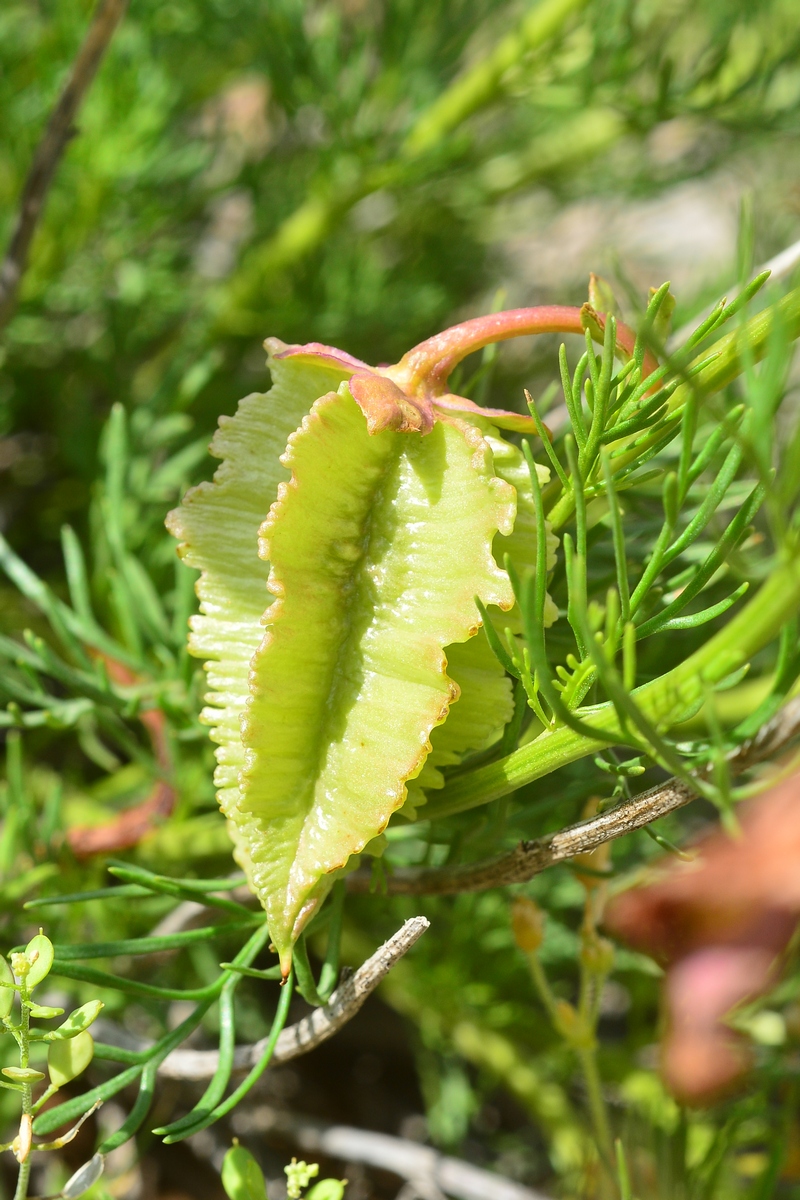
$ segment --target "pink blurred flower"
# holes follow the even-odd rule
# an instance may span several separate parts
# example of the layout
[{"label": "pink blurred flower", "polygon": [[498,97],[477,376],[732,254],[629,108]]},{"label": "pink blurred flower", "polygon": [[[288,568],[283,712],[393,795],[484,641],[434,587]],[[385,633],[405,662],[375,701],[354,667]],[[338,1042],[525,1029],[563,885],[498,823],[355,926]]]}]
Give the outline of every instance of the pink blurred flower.
[{"label": "pink blurred flower", "polygon": [[800,915],[800,775],[795,775],[739,810],[742,834],[733,838],[719,829],[697,843],[698,857],[692,862],[662,861],[655,881],[617,896],[606,912],[605,925],[622,940],[662,961],[667,971],[664,989],[667,1025],[662,1047],[662,1069],[667,1085],[677,1098],[688,1104],[708,1104],[735,1085],[752,1062],[748,1040],[725,1024],[725,1018],[737,1004],[762,994],[777,979],[780,957],[793,933]]}]

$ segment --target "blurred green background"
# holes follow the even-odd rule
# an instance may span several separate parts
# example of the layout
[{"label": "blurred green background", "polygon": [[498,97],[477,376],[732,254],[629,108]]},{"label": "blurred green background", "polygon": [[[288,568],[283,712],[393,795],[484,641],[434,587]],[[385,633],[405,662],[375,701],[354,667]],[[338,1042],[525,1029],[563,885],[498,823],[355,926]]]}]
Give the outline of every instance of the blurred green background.
[{"label": "blurred green background", "polygon": [[[479,0],[133,0],[83,108],[48,200],[15,313],[0,341],[0,532],[61,597],[67,592],[59,539],[65,522],[91,547],[89,585],[102,620],[134,657],[147,658],[172,727],[177,814],[137,851],[141,861],[176,874],[230,869],[226,837],[212,794],[210,748],[195,721],[202,681],[180,651],[190,599],[162,520],[186,486],[212,473],[206,447],[219,413],[232,413],[241,395],[268,387],[262,338],[328,342],[375,363],[389,361],[447,324],[498,306],[583,301],[590,269],[607,276],[631,318],[641,309],[649,288],[671,278],[681,324],[759,263],[800,237],[800,24],[796,0],[541,0],[538,5]],[[535,1009],[524,963],[514,954],[505,895],[424,902],[436,930],[387,985],[385,999],[411,1020],[404,1034],[379,1007],[335,1057],[276,1078],[297,1108],[408,1134],[415,1111],[424,1106],[432,1141],[520,1178],[571,1195],[581,1154],[573,1064]],[[689,1196],[669,1165],[674,1137],[688,1137],[696,1163],[728,1127],[718,1170],[691,1196],[798,1196],[796,1151],[779,1183],[760,1193],[776,1122],[768,1089],[754,1094],[749,1109],[693,1120],[689,1133],[653,1073],[657,985],[649,963],[624,953],[605,1007],[605,1067],[643,1150],[640,1177],[663,1200]],[[92,13],[85,0],[5,0],[0,11],[0,244],[8,239],[25,172]],[[133,712],[130,754],[99,739],[92,722],[41,723],[11,747],[4,805],[24,795],[30,820],[50,830],[107,817],[146,793],[153,771]],[[63,891],[102,882],[102,863],[78,864],[60,849],[7,834],[0,843],[3,917],[10,946],[20,927],[19,900],[41,885]],[[543,957],[564,995],[572,988],[582,892],[565,867],[540,878],[529,889],[553,914]],[[523,385],[539,395],[557,373],[553,340],[503,347],[479,399],[518,408]],[[418,904],[373,898],[351,905],[346,952],[358,962]],[[74,910],[56,930],[62,939],[143,933],[159,913],[141,908],[104,917]],[[0,626],[7,635],[45,627],[34,605],[4,580],[0,585]],[[553,805],[543,791],[532,813],[508,829],[508,836],[531,836],[547,824]],[[157,1030],[165,1016],[116,1001],[114,1015],[137,1030]],[[559,822],[579,815],[583,784],[566,773]],[[116,528],[151,583],[120,562],[108,528]],[[263,1033],[264,1018],[252,998],[241,1035]],[[140,597],[145,633],[125,626],[132,595]],[[365,1177],[352,1200],[394,1193]],[[490,820],[474,834],[485,854],[499,837]],[[131,593],[119,601],[117,568]]]},{"label": "blurred green background", "polygon": [[[86,101],[47,205],[17,312],[4,337],[0,405],[0,524],[43,567],[63,519],[81,524],[97,467],[98,435],[113,401],[127,406],[136,436],[182,445],[185,481],[198,475],[205,441],[219,413],[232,411],[239,396],[266,385],[262,337],[330,342],[370,361],[393,361],[410,345],[456,319],[490,309],[500,287],[507,305],[582,299],[589,269],[626,279],[635,298],[670,276],[683,314],[736,279],[736,212],[743,195],[752,196],[757,260],[787,245],[800,231],[800,169],[795,140],[800,110],[799,32],[795,0],[549,1],[537,7],[486,0],[341,0],[334,2],[225,0],[134,0]],[[6,0],[0,13],[0,237],[5,238],[35,145],[88,22],[90,3]],[[536,384],[543,352],[525,343],[504,355],[494,386],[496,402],[515,403],[522,383]],[[160,514],[174,498],[177,480],[150,476],[145,493]]]}]

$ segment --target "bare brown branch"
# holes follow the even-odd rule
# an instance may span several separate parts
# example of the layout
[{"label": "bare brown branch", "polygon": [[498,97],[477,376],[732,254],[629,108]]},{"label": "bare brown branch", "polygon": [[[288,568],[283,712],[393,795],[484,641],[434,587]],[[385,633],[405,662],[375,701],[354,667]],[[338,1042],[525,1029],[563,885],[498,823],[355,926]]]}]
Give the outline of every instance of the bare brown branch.
[{"label": "bare brown branch", "polygon": [[[327,1005],[316,1009],[305,1018],[282,1032],[277,1043],[272,1062],[277,1064],[307,1053],[332,1036],[355,1016],[367,998],[404,954],[409,950],[429,927],[427,918],[420,916],[410,919],[353,974],[336,989]],[[218,1052],[180,1049],[169,1054],[159,1068],[159,1076],[184,1080],[201,1080],[212,1078],[218,1062]],[[260,1058],[267,1043],[265,1039],[254,1044],[237,1048],[234,1061],[234,1071],[249,1070]]]},{"label": "bare brown branch", "polygon": [[[680,781],[673,779],[586,821],[534,840],[521,843],[509,852],[481,862],[435,868],[398,868],[385,879],[388,894],[454,894],[525,882],[548,867],[594,849],[600,845],[649,824],[695,799],[697,793]],[[770,758],[800,732],[800,701],[800,696],[790,701],[752,739],[741,746],[729,757],[732,773],[737,774]],[[359,871],[348,877],[348,891],[364,893],[370,890],[371,873]]]},{"label": "bare brown branch", "polygon": [[17,217],[5,257],[0,267],[0,329],[5,326],[13,313],[20,284],[26,269],[30,247],[53,177],[66,147],[75,132],[73,122],[105,52],[127,6],[127,0],[100,0],[87,34],[75,60],[68,81],[53,111],[41,141],[38,146],[24,186]]}]

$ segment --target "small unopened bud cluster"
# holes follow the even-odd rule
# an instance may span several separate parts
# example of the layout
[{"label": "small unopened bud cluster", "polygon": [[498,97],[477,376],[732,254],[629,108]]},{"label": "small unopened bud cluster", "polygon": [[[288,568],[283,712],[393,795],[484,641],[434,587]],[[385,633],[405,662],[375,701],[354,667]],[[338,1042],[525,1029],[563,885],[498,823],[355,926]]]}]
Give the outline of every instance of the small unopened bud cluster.
[{"label": "small unopened bud cluster", "polygon": [[10,955],[11,969],[18,980],[26,980],[32,965],[27,956],[24,952],[15,952]]}]

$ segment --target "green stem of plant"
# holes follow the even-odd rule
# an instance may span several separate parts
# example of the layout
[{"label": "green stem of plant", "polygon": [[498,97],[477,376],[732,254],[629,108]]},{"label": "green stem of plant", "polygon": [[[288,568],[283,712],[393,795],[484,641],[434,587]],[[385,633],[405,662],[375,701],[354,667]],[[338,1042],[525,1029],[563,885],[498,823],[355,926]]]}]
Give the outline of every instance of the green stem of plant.
[{"label": "green stem of plant", "polygon": [[527,955],[531,975],[537,991],[551,1021],[555,1024],[557,1017],[555,1000],[546,975],[536,952],[532,952]]},{"label": "green stem of plant", "polygon": [[604,1164],[613,1177],[614,1147],[605,1099],[603,1095],[601,1080],[597,1062],[596,1047],[576,1048],[587,1091],[587,1097],[594,1135]]},{"label": "green stem of plant", "polygon": [[[643,713],[658,727],[671,727],[685,719],[705,697],[706,691],[746,664],[778,634],[783,624],[796,613],[800,600],[800,558],[794,558],[780,566],[736,617],[697,651],[671,671],[636,690],[633,694]],[[564,726],[545,732],[529,744],[500,759],[454,779],[439,796],[429,801],[424,816],[431,819],[447,816],[487,803],[619,740],[621,731],[618,716],[610,703],[582,713],[595,729],[608,731],[608,741],[595,740]]]},{"label": "green stem of plant", "polygon": [[[21,1068],[25,1069],[29,1067],[30,1042],[30,1011],[27,1005],[29,994],[24,978],[22,978],[19,990],[21,1015],[18,1030],[18,1040]],[[29,1150],[25,1160],[20,1164],[18,1174],[14,1200],[25,1200],[27,1195],[31,1168],[31,1151]],[[32,1084],[24,1083],[21,1092],[23,1120],[26,1116],[32,1121]]]},{"label": "green stem of plant", "polygon": [[[736,329],[719,340],[711,349],[714,356],[689,382],[682,383],[674,392],[667,402],[668,413],[675,413],[682,409],[693,395],[703,396],[718,392],[740,374],[746,361],[760,361],[767,349],[771,333],[777,321],[783,325],[787,337],[793,339],[800,336],[800,287],[790,292],[778,302],[752,317],[741,329]],[[573,514],[575,503],[574,491],[570,490],[560,495],[547,517],[554,531],[564,526]],[[635,448],[613,459],[614,471],[618,471],[645,451],[649,442],[640,442]],[[687,367],[688,371],[710,357],[706,349]],[[609,454],[626,443],[622,442],[608,447]]]},{"label": "green stem of plant", "polygon": [[[567,1042],[576,1052],[585,1079],[591,1121],[596,1141],[604,1164],[613,1176],[611,1165],[613,1161],[613,1144],[609,1120],[596,1059],[596,1047],[592,1038],[592,1045],[582,1045],[568,1038]],[[535,988],[555,1028],[559,1028],[558,1012],[555,998],[543,967],[536,952],[526,954]],[[586,972],[582,971],[582,993],[586,990]],[[583,1019],[588,1021],[588,1014],[582,1012]]]},{"label": "green stem of plant", "polygon": [[28,1189],[31,1167],[31,1156],[29,1155],[25,1162],[20,1165],[18,1174],[16,1187],[14,1196],[14,1200],[26,1200]]}]

